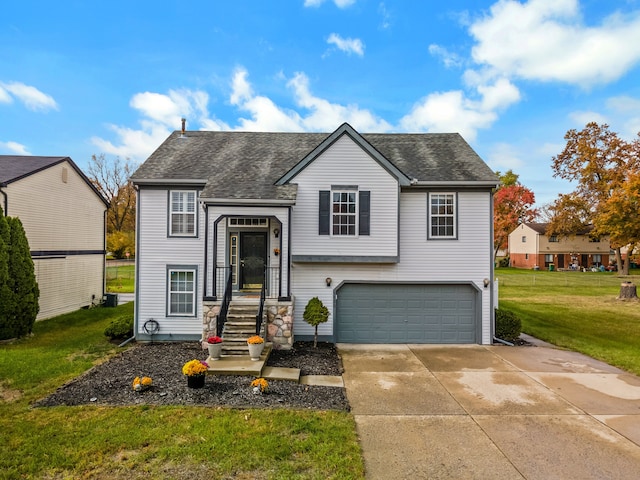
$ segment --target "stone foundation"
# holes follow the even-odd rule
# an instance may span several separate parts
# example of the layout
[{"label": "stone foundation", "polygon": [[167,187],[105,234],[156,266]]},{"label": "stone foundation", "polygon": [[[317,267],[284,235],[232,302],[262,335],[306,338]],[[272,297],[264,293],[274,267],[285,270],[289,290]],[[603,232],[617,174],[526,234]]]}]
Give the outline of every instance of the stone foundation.
[{"label": "stone foundation", "polygon": [[[264,307],[266,324],[265,329],[267,336],[266,340],[272,343],[274,349],[282,349],[287,350],[292,348],[294,343],[293,324],[293,301],[279,301],[275,299],[266,299]],[[209,336],[215,335],[217,330],[217,318],[221,306],[221,302],[205,302],[203,305],[203,341]]]}]

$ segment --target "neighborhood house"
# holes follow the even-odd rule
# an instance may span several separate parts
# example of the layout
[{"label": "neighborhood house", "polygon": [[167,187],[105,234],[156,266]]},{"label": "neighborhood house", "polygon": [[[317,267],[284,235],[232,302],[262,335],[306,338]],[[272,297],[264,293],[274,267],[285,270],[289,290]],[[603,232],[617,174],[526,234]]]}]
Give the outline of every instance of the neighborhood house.
[{"label": "neighborhood house", "polygon": [[102,301],[105,283],[105,217],[108,204],[91,182],[69,157],[14,156],[0,155],[0,200],[2,208],[7,216],[18,217],[22,222],[28,240],[40,293],[38,320],[70,312]]},{"label": "neighborhood house", "polygon": [[574,236],[569,237],[547,234],[548,223],[526,223],[518,226],[509,236],[509,255],[511,267],[521,268],[561,270],[582,270],[609,266],[610,246],[607,235],[601,238],[590,235],[592,228],[588,228]]},{"label": "neighborhood house", "polygon": [[315,329],[302,319],[308,300],[317,296],[329,310],[329,320],[319,326],[319,340],[352,343],[492,343],[493,331],[492,190],[499,184],[496,176],[459,134],[361,134],[345,123],[332,133],[284,133],[175,131],[131,177],[138,190],[137,211],[135,333],[137,340],[197,340],[213,333],[224,335],[226,318],[242,309],[256,319],[256,333],[263,333],[276,348],[289,348],[295,340],[312,339]]}]

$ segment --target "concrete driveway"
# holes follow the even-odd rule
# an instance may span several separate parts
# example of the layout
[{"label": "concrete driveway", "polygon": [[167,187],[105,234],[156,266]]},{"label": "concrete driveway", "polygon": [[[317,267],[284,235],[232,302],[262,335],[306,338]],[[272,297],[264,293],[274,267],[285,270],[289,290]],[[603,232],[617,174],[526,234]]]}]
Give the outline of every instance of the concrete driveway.
[{"label": "concrete driveway", "polygon": [[339,344],[344,368],[343,378],[363,451],[367,478],[372,479],[580,479],[637,479],[640,475],[640,378],[582,355],[545,346],[514,347],[500,346],[357,345]]}]

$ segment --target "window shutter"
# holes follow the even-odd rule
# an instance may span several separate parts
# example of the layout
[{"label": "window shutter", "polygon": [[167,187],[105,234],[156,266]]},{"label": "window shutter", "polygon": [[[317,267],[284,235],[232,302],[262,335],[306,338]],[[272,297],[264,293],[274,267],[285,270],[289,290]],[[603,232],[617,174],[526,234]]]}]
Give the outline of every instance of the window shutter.
[{"label": "window shutter", "polygon": [[370,235],[370,191],[359,191],[359,235]]},{"label": "window shutter", "polygon": [[330,191],[319,191],[319,235],[330,235]]}]

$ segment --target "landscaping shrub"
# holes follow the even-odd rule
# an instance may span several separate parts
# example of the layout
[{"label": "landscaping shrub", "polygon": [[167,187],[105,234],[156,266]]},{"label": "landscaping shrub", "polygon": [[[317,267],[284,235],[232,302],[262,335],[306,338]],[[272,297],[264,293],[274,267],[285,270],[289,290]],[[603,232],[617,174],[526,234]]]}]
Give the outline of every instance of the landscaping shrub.
[{"label": "landscaping shrub", "polygon": [[104,335],[108,337],[112,340],[117,339],[124,339],[129,338],[133,336],[133,332],[134,318],[132,314],[123,315],[113,320],[107,327],[104,332]]},{"label": "landscaping shrub", "polygon": [[499,260],[498,265],[500,267],[509,267],[510,265],[510,259],[508,256]]},{"label": "landscaping shrub", "polygon": [[514,313],[508,310],[502,309],[495,309],[495,336],[500,339],[513,342],[519,338],[522,328],[521,319]]},{"label": "landscaping shrub", "polygon": [[327,322],[329,315],[328,309],[318,297],[313,297],[308,301],[303,314],[303,318],[305,322],[315,327],[314,340],[314,348],[317,348],[318,325],[321,323]]}]

